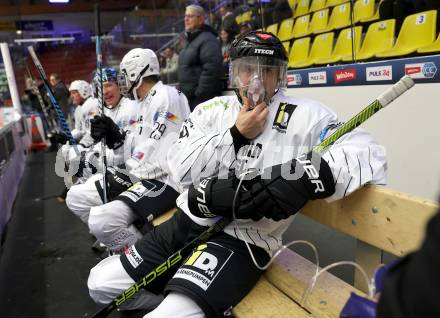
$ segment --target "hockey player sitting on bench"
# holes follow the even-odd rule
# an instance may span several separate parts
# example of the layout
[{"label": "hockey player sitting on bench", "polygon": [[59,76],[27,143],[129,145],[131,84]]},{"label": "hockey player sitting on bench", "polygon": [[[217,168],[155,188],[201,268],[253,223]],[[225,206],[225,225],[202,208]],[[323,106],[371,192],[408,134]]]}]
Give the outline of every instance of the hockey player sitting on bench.
[{"label": "hockey player sitting on bench", "polygon": [[[231,218],[235,201],[235,220],[195,250],[192,255],[182,254],[183,265],[169,268],[157,275],[149,277],[146,289],[124,304],[124,308],[152,307],[158,294],[163,293],[165,297],[158,307],[144,317],[224,317],[251,290],[263,273],[253,262],[243,239],[249,244],[257,263],[263,266],[281,244],[281,236],[293,219],[293,215],[309,200],[324,198],[336,200],[349,194],[366,183],[385,183],[384,167],[385,163],[384,150],[364,130],[356,129],[347,134],[325,152],[322,157],[309,151],[338,126],[337,115],[323,104],[312,100],[284,95],[283,90],[286,84],[287,56],[282,43],[271,33],[251,32],[241,36],[233,42],[230,50],[231,64],[230,80],[236,91],[236,96],[217,97],[197,106],[183,126],[178,141],[168,155],[175,179],[187,188],[177,199],[178,210],[172,218],[156,227],[120,256],[111,256],[98,264],[91,270],[88,282],[89,292],[94,301],[101,304],[109,303],[126,289],[161,265],[170,256],[204,231],[222,216]],[[254,178],[247,176],[239,188],[239,177],[248,171],[254,172]]]},{"label": "hockey player sitting on bench", "polygon": [[85,184],[73,186],[68,193],[66,202],[69,208],[85,222],[88,223],[90,232],[113,252],[119,253],[127,246],[135,243],[142,235],[133,222],[140,220],[148,224],[152,218],[174,207],[179,188],[168,176],[168,168],[166,162],[166,153],[177,138],[182,123],[189,113],[189,107],[185,96],[172,87],[162,84],[158,77],[160,71],[157,57],[151,49],[132,49],[125,55],[120,64],[121,72],[133,87],[134,98],[141,104],[137,122],[127,131],[122,131],[108,116],[97,116],[92,121],[92,137],[98,142],[105,136],[106,144],[113,152],[113,157],[107,161],[114,166],[107,170],[107,192],[109,203],[103,204],[102,175],[97,174],[89,179]]}]

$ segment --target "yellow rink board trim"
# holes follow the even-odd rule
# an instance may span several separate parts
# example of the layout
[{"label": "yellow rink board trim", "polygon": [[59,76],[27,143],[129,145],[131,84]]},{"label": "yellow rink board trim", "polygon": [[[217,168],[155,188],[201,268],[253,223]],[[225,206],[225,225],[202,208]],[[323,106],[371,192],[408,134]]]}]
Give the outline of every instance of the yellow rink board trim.
[{"label": "yellow rink board trim", "polygon": [[319,223],[323,224],[397,256],[402,256],[419,247],[424,237],[426,223],[438,209],[437,203],[393,190],[378,186],[367,186],[342,199],[329,204],[324,200],[310,201],[301,212]]}]

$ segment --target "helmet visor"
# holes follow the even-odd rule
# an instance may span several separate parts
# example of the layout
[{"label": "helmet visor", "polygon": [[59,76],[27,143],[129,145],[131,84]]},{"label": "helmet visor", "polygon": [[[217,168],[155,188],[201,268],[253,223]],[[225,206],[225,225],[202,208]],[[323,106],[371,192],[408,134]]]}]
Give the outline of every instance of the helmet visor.
[{"label": "helmet visor", "polygon": [[274,88],[278,89],[286,86],[287,62],[277,58],[262,56],[245,56],[234,60],[230,62],[229,76],[232,88],[244,88],[249,86],[251,79],[256,78],[260,79],[263,83],[270,82],[276,83]]}]

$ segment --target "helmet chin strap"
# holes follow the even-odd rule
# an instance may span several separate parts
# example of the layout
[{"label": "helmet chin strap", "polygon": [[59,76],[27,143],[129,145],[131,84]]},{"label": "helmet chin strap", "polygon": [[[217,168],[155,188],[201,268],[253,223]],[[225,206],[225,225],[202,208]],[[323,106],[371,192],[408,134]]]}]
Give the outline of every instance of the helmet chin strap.
[{"label": "helmet chin strap", "polygon": [[147,64],[141,71],[138,75],[135,80],[130,87],[127,93],[128,97],[129,96],[133,93],[134,96],[136,100],[139,100],[139,98],[135,89],[137,89],[140,85],[140,81],[142,78],[144,74],[148,69],[149,68],[149,64]]}]

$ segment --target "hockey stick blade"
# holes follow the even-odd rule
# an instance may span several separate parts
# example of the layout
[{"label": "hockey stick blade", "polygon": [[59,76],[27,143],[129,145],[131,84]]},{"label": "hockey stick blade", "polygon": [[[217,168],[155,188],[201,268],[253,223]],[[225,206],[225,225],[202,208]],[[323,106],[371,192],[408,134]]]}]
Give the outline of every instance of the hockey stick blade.
[{"label": "hockey stick blade", "polygon": [[[110,303],[92,316],[92,318],[100,318],[107,317],[112,311],[120,306],[133,296],[142,288],[144,288],[152,282],[158,276],[158,272],[162,273],[179,263],[182,257],[181,255],[187,253],[200,244],[205,242],[214,235],[222,230],[231,222],[231,218],[221,218],[200,235],[171,256],[162,264],[157,267],[117,297]],[[338,128],[335,132],[325,139],[318,145],[313,148],[314,151],[322,152],[344,135],[354,129],[369,118],[380,109],[384,107],[381,105],[377,98],[376,100],[342,126]],[[411,78],[406,76],[382,94],[379,98],[385,95],[386,100],[392,101],[415,85]]]}]

